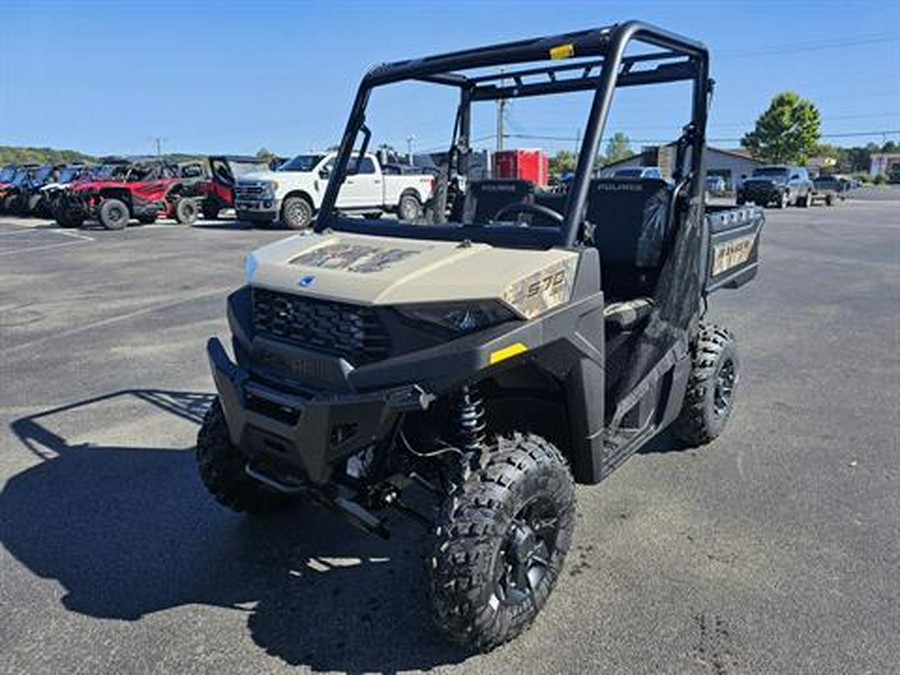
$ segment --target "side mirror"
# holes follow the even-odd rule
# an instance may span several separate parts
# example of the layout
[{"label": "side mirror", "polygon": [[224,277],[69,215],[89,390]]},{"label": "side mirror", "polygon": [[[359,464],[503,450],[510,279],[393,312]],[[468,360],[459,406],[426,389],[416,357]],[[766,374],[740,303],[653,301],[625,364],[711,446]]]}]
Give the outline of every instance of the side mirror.
[{"label": "side mirror", "polygon": [[328,180],[331,174],[331,173],[330,169],[326,167],[319,170],[318,174],[320,178],[324,180]]}]

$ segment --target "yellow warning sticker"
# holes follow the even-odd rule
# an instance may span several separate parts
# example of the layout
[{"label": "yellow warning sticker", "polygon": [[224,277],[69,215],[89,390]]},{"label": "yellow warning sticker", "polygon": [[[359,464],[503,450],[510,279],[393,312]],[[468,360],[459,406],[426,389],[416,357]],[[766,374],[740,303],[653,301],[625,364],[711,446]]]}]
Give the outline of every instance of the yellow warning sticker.
[{"label": "yellow warning sticker", "polygon": [[569,58],[573,56],[575,51],[573,43],[567,43],[551,48],[549,51],[550,58],[554,60]]}]

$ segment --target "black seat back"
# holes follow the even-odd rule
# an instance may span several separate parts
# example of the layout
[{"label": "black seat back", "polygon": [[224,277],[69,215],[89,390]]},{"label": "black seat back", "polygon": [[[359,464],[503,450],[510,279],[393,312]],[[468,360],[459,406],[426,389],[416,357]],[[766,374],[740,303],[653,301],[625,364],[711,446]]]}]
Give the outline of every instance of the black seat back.
[{"label": "black seat back", "polygon": [[671,197],[671,188],[666,181],[659,179],[609,178],[590,181],[586,218],[593,227],[593,240],[600,252],[603,288],[612,298],[623,299],[652,295],[667,236],[669,204]]},{"label": "black seat back", "polygon": [[514,179],[498,179],[472,182],[468,187],[463,214],[465,222],[484,224],[494,219],[495,215],[503,208],[511,204],[522,203],[531,203],[533,199],[533,185],[530,181]]}]

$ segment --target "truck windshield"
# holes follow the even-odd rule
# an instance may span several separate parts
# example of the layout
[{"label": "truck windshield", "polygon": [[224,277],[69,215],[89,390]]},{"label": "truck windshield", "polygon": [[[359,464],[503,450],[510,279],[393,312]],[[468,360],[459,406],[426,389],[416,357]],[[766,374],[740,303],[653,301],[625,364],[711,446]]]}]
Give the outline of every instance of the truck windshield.
[{"label": "truck windshield", "polygon": [[233,174],[237,178],[250,173],[268,170],[268,164],[262,161],[258,162],[245,162],[230,160],[229,165]]},{"label": "truck windshield", "polygon": [[752,173],[752,177],[785,177],[789,172],[787,168],[779,167],[769,167],[765,168],[754,169]]},{"label": "truck windshield", "polygon": [[285,171],[308,172],[312,171],[324,157],[324,155],[299,155],[284,163],[278,167],[277,171]]}]

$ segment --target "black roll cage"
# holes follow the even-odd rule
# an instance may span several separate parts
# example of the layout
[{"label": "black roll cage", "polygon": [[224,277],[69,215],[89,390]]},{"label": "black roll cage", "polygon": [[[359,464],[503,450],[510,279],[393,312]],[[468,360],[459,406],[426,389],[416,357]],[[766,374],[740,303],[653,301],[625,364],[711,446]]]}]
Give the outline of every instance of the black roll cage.
[{"label": "black roll cage", "polygon": [[[566,205],[564,217],[556,245],[570,247],[583,240],[582,223],[595,159],[606,123],[615,88],[693,80],[692,118],[678,144],[678,167],[682,166],[686,151],[690,148],[691,167],[687,175],[675,175],[680,193],[687,187],[690,200],[702,200],[704,187],[702,182],[707,114],[712,85],[709,75],[708,51],[703,44],[642,22],[631,21],[612,26],[507,43],[376,66],[366,74],[358,90],[314,229],[319,232],[334,225],[336,200],[360,131],[364,136],[360,153],[365,153],[371,133],[365,123],[365,112],[371,91],[376,87],[408,80],[455,86],[460,90],[460,101],[449,158],[467,154],[470,135],[470,106],[473,101],[485,101],[591,90],[595,91]],[[551,61],[547,65],[469,77],[454,71],[531,63],[543,60]],[[658,50],[625,56],[626,49],[633,41]],[[555,59],[579,59],[571,63]]]}]

